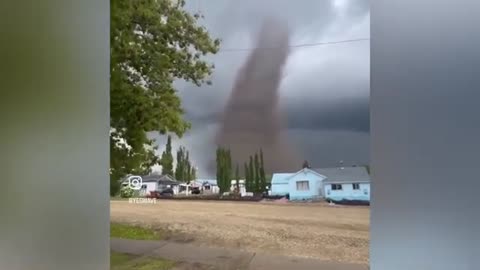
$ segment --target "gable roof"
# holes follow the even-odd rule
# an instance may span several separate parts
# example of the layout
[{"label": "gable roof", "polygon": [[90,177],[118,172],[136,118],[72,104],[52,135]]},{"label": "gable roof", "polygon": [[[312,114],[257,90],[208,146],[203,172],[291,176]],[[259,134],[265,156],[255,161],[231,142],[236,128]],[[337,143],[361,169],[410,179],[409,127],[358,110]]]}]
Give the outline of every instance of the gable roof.
[{"label": "gable roof", "polygon": [[297,172],[291,173],[274,173],[272,176],[271,184],[273,185],[278,184],[288,184],[288,181],[293,177],[303,172],[309,172],[322,177],[327,177],[314,170],[307,168],[305,168]]},{"label": "gable roof", "polygon": [[274,173],[272,176],[271,184],[273,185],[278,184],[288,184],[288,178],[295,174],[296,173]]},{"label": "gable roof", "polygon": [[154,174],[150,175],[142,176],[143,182],[155,182],[159,181],[164,182],[177,182],[174,177],[173,177],[169,175],[163,175]]},{"label": "gable roof", "polygon": [[365,167],[338,167],[334,168],[320,168],[312,169],[322,175],[328,177],[324,181],[324,183],[345,183],[370,182],[371,180],[370,176],[367,171]]},{"label": "gable roof", "polygon": [[325,177],[327,177],[314,170],[307,168],[303,168],[303,169],[297,172],[292,174],[286,179],[287,181],[291,179],[289,178],[292,178],[297,175],[301,173],[312,173],[323,178]]}]

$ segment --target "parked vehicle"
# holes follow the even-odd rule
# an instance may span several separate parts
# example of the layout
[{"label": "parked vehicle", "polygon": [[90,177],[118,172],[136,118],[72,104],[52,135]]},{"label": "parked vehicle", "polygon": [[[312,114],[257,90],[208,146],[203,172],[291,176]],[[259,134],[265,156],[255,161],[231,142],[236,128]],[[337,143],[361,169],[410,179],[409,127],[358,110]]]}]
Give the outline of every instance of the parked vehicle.
[{"label": "parked vehicle", "polygon": [[172,188],[167,188],[163,190],[160,193],[161,196],[173,196],[174,194],[174,192]]},{"label": "parked vehicle", "polygon": [[201,192],[199,187],[193,187],[191,191],[192,194],[200,194]]},{"label": "parked vehicle", "polygon": [[160,193],[157,191],[152,191],[145,197],[150,198],[156,198],[156,199],[160,197]]}]

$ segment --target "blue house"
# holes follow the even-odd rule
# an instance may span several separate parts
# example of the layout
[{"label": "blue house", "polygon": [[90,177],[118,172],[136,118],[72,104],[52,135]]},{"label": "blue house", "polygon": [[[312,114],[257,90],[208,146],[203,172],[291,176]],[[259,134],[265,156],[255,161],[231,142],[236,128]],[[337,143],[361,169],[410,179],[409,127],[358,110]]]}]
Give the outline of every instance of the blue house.
[{"label": "blue house", "polygon": [[271,195],[289,195],[290,200],[312,200],[325,198],[335,201],[370,201],[370,176],[364,167],[341,167],[339,168],[325,168],[313,169],[305,168],[295,173],[276,173],[272,175],[271,190]]},{"label": "blue house", "polygon": [[290,200],[302,200],[319,199],[323,197],[323,189],[322,182],[326,177],[313,170],[305,168],[295,173],[277,173],[273,174],[271,184],[271,195],[289,195]]}]

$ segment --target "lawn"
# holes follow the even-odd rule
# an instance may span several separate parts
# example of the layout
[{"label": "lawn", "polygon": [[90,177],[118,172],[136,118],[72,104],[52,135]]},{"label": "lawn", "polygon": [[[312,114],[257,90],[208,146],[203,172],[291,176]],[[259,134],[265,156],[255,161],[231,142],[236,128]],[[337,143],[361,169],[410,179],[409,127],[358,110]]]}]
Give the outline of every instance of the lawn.
[{"label": "lawn", "polygon": [[157,231],[143,227],[136,226],[118,223],[110,223],[110,237],[115,238],[131,239],[140,240],[162,240],[162,235],[160,231]]},{"label": "lawn", "polygon": [[140,257],[132,255],[114,252],[112,250],[110,257],[110,270],[127,270],[131,269],[142,270],[169,270],[176,266],[174,262],[162,259],[149,257]]}]

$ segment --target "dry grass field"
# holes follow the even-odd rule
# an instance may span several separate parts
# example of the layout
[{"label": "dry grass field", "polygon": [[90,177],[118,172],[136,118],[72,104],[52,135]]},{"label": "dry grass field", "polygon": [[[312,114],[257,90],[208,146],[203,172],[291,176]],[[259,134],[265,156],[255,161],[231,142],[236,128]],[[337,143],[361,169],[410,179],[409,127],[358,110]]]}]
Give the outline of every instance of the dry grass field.
[{"label": "dry grass field", "polygon": [[156,229],[165,233],[165,237],[178,241],[186,241],[201,245],[232,247],[258,252],[316,258],[324,260],[367,264],[369,255],[369,207],[331,206],[321,203],[290,203],[286,204],[204,201],[189,201],[157,200],[157,204],[132,204],[127,201],[111,201],[111,221],[145,226]]}]

